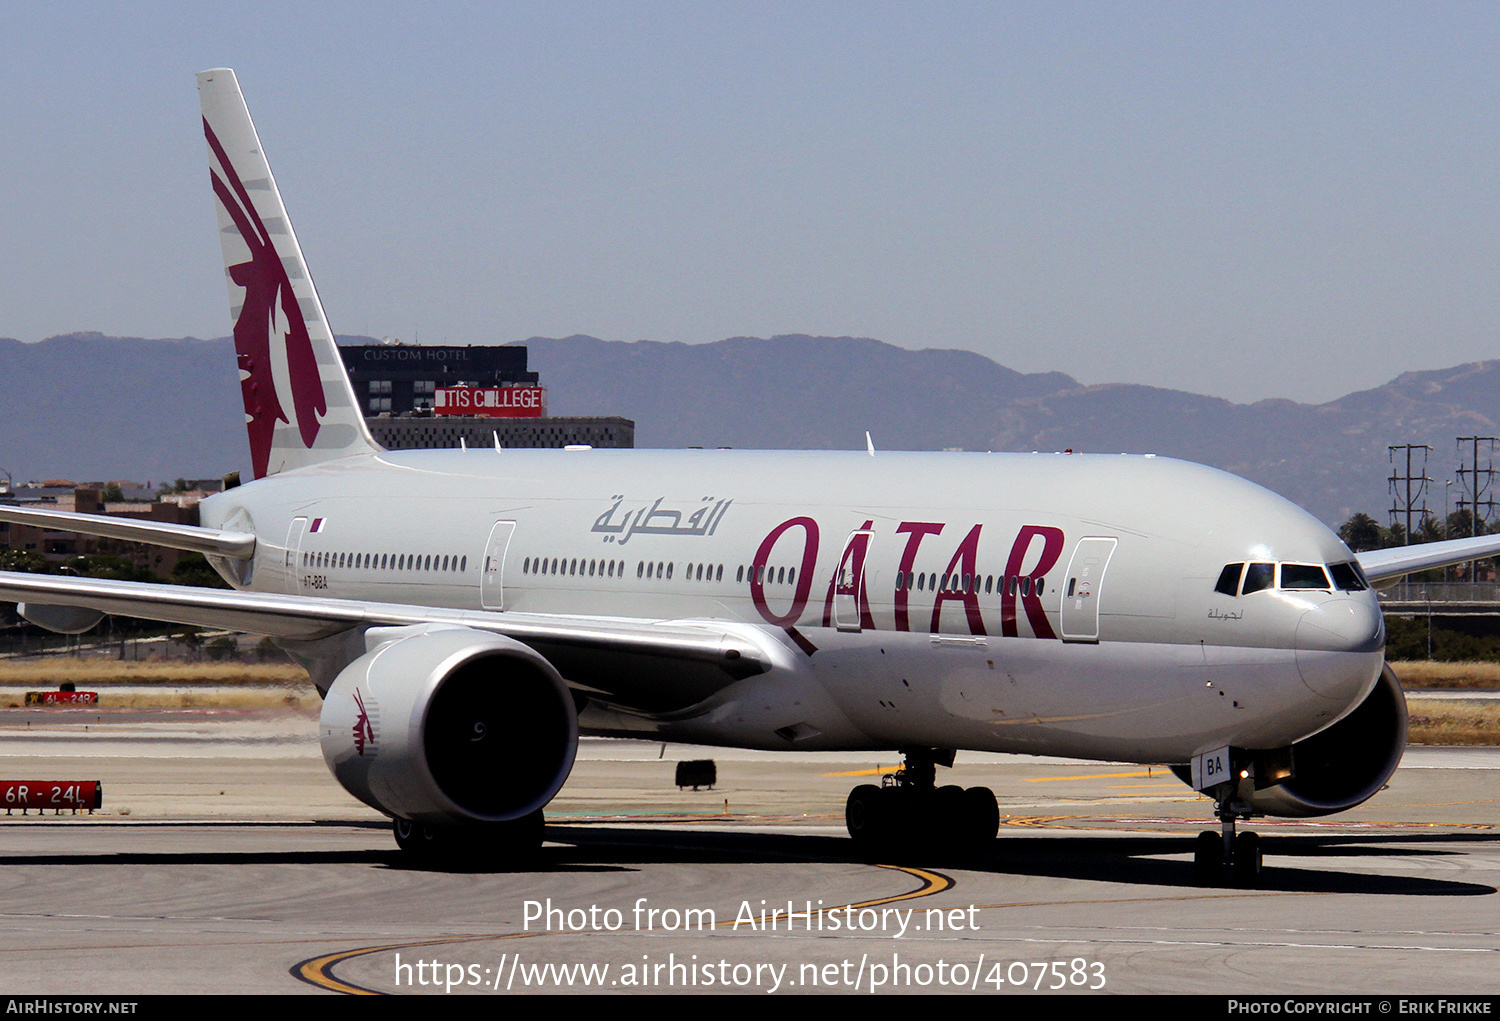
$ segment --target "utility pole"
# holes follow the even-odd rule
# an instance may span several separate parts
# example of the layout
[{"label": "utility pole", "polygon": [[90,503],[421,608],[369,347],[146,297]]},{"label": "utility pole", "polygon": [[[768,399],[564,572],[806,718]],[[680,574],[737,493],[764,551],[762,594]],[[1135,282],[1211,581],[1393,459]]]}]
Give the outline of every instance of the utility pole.
[{"label": "utility pole", "polygon": [[[1469,508],[1471,513],[1471,537],[1487,533],[1487,522],[1495,513],[1496,502],[1492,495],[1492,485],[1496,471],[1493,465],[1496,437],[1469,436],[1456,438],[1461,465],[1456,473],[1464,494],[1457,502],[1459,509]],[[1474,562],[1469,563],[1469,579],[1475,580]]]},{"label": "utility pole", "polygon": [[[1393,526],[1404,514],[1405,520],[1405,544],[1411,544],[1413,514],[1419,522],[1430,514],[1425,502],[1425,496],[1428,483],[1432,481],[1426,474],[1426,464],[1428,455],[1432,449],[1430,445],[1403,444],[1387,446],[1393,474],[1387,480],[1394,501],[1390,511]],[[1400,471],[1404,463],[1404,474]]]},{"label": "utility pole", "polygon": [[[1451,490],[1454,480],[1445,480],[1445,513],[1443,521],[1444,525],[1444,538],[1453,538],[1448,532],[1451,515]],[[1446,587],[1450,577],[1450,565],[1444,567],[1443,581]]]}]

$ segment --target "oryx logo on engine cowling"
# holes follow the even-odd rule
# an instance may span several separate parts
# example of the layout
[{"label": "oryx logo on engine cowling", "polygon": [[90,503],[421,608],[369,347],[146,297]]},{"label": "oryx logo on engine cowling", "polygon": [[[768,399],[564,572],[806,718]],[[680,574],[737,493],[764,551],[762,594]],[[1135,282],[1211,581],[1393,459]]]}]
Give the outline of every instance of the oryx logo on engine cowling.
[{"label": "oryx logo on engine cowling", "polygon": [[365,753],[367,745],[371,746],[373,755],[376,734],[370,716],[360,692],[356,689],[353,694],[353,699],[360,710],[352,729],[352,737],[357,754],[362,757]]}]

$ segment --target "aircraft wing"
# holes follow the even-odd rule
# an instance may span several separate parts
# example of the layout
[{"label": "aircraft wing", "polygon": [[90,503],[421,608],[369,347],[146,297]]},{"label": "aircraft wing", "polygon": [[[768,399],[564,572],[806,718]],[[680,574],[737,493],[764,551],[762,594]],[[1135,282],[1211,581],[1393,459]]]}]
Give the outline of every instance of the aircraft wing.
[{"label": "aircraft wing", "polygon": [[1359,565],[1373,586],[1379,587],[1411,573],[1490,557],[1500,554],[1500,535],[1489,535],[1361,552],[1356,554]]},{"label": "aircraft wing", "polygon": [[436,607],[20,573],[0,572],[0,601],[85,609],[126,616],[266,635],[295,642],[316,641],[356,628],[449,624],[502,635],[531,646],[549,659],[567,681],[592,692],[605,694],[623,706],[652,711],[676,708],[696,701],[733,681],[772,670],[775,639],[754,625],[725,621],[664,621],[449,609]]},{"label": "aircraft wing", "polygon": [[163,522],[0,505],[0,521],[27,525],[58,531],[64,531],[150,544],[243,560],[252,559],[257,539],[254,534]]}]

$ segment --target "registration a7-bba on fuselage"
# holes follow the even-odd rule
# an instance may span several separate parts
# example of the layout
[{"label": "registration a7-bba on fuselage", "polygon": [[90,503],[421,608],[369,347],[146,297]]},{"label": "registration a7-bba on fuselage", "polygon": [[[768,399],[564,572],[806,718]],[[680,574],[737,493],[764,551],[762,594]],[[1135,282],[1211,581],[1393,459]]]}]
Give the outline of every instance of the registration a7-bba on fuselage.
[{"label": "registration a7-bba on fuselage", "polygon": [[271,635],[307,668],[323,693],[322,750],[335,776],[356,796],[394,818],[398,841],[410,851],[539,841],[543,808],[567,780],[580,732],[765,749],[901,751],[907,769],[851,793],[847,816],[852,835],[878,846],[915,831],[970,845],[995,836],[998,813],[990,791],[937,786],[934,769],[968,749],[1170,764],[1215,799],[1223,831],[1199,838],[1200,870],[1234,859],[1246,876],[1259,870],[1259,847],[1233,823],[1256,812],[1315,814],[1353,807],[1379,790],[1399,761],[1407,736],[1404,697],[1383,661],[1384,627],[1372,584],[1495,549],[1487,539],[1358,556],[1316,519],[1265,489],[1208,467],[1146,455],[567,450],[384,451],[371,440],[233,73],[215,69],[198,75],[255,479],[203,502],[201,527],[142,524],[8,507],[0,518],[203,551],[233,592],[6,573],[0,591],[36,623],[76,632],[108,612]]}]

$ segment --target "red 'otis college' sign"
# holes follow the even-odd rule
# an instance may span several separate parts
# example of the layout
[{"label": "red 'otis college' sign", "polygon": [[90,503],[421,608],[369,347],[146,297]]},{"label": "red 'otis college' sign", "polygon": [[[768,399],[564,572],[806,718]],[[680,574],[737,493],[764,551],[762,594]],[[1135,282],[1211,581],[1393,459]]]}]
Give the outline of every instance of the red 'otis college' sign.
[{"label": "red 'otis college' sign", "polygon": [[540,386],[513,386],[493,388],[450,387],[435,389],[433,412],[440,416],[528,417],[541,417],[545,416],[546,390]]}]

